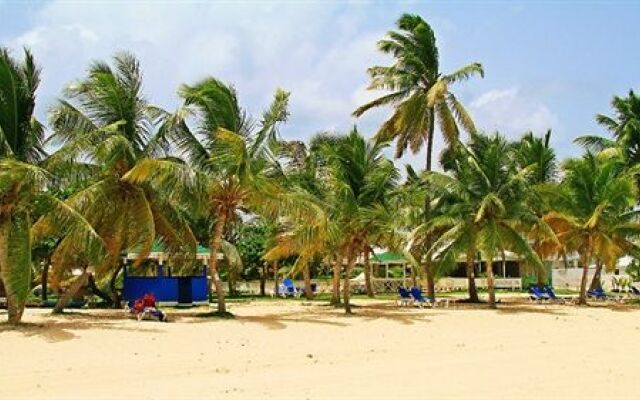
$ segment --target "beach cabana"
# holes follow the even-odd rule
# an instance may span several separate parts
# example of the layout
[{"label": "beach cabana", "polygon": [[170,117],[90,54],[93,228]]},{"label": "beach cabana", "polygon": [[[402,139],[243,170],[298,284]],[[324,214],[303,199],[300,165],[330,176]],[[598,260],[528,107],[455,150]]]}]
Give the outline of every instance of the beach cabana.
[{"label": "beach cabana", "polygon": [[389,267],[402,267],[403,273],[403,279],[406,279],[407,266],[411,267],[409,263],[402,255],[398,253],[387,251],[388,252],[377,253],[371,257],[370,264],[377,266],[375,275],[382,277],[382,269],[384,269],[384,278],[389,279]]},{"label": "beach cabana", "polygon": [[[169,257],[162,246],[155,243],[147,259],[156,260],[155,276],[140,276],[130,275],[131,271],[127,267],[130,261],[138,258],[138,253],[134,252],[126,254],[123,282],[123,298],[127,301],[132,301],[141,297],[148,293],[153,294],[158,302],[165,305],[185,305],[208,304],[207,266],[209,259],[209,249],[198,245],[196,257],[202,264],[198,269],[199,273],[192,275],[174,275],[171,266],[166,264]],[[218,254],[218,259],[222,258],[222,254]]]}]

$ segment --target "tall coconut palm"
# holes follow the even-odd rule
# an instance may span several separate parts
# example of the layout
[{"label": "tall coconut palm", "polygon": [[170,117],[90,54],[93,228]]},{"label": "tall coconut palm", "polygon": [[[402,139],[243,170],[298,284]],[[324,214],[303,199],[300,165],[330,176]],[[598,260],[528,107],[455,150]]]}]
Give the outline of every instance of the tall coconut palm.
[{"label": "tall coconut palm", "polygon": [[445,164],[445,173],[431,172],[428,177],[441,195],[449,198],[449,208],[442,216],[436,217],[417,229],[427,232],[438,229],[447,228],[434,243],[429,252],[437,256],[437,261],[444,265],[454,264],[459,256],[465,254],[471,301],[479,301],[475,292],[474,260],[479,251],[486,262],[486,270],[490,307],[496,307],[492,263],[495,255],[506,250],[515,252],[533,264],[540,266],[542,262],[529,244],[527,239],[517,228],[523,221],[534,221],[535,217],[526,206],[527,176],[530,172],[529,167],[518,171],[508,156],[509,145],[505,139],[497,134],[490,136],[474,134],[468,146],[459,145],[449,154]]},{"label": "tall coconut palm", "polygon": [[[219,276],[217,254],[221,247],[225,226],[240,217],[238,213],[261,212],[272,217],[277,215],[278,206],[287,207],[276,178],[282,176],[278,165],[274,160],[272,145],[278,137],[278,125],[286,121],[288,116],[287,108],[289,93],[281,90],[276,91],[273,102],[264,112],[260,121],[256,125],[239,106],[235,89],[210,76],[194,85],[183,85],[178,92],[184,100],[184,106],[174,113],[163,115],[164,123],[161,130],[164,137],[169,138],[189,160],[189,165],[171,160],[160,160],[148,159],[127,174],[127,181],[134,183],[148,182],[156,188],[171,184],[173,194],[196,206],[197,211],[213,222],[213,231],[209,237],[210,244],[209,273],[216,291],[218,313],[227,313],[224,293]],[[192,116],[195,123],[192,129],[188,124],[187,118]]]},{"label": "tall coconut palm", "polygon": [[[396,140],[396,158],[400,158],[408,148],[415,153],[426,145],[426,171],[432,171],[433,145],[436,119],[442,135],[448,145],[457,144],[461,127],[468,132],[475,132],[476,128],[471,118],[463,105],[449,89],[450,85],[476,75],[485,76],[481,63],[471,63],[449,74],[440,71],[439,54],[434,33],[429,24],[418,15],[404,14],[397,21],[398,30],[388,32],[387,38],[379,41],[378,46],[381,52],[392,55],[395,61],[391,66],[372,66],[368,71],[371,77],[370,90],[386,90],[391,92],[357,108],[353,114],[359,116],[374,108],[391,105],[394,113],[380,128],[376,135],[377,140],[382,141]],[[431,261],[427,256],[425,266],[429,290],[434,287],[434,276],[431,266]],[[430,215],[428,207],[431,201],[426,201],[424,217],[428,219]]]},{"label": "tall coconut palm", "polygon": [[[114,56],[112,65],[102,62],[95,62],[90,66],[86,77],[68,86],[64,97],[51,110],[50,122],[54,132],[50,141],[61,146],[47,161],[48,168],[62,173],[82,171],[91,177],[92,183],[67,199],[66,203],[80,212],[91,224],[107,244],[109,253],[102,263],[95,266],[95,273],[101,275],[118,271],[120,256],[124,251],[134,249],[139,253],[138,262],[146,258],[155,240],[165,244],[170,252],[194,254],[196,242],[180,207],[164,194],[167,188],[153,188],[149,185],[133,183],[122,178],[140,162],[150,157],[167,157],[168,144],[162,135],[158,135],[155,126],[156,119],[162,111],[150,105],[142,95],[142,74],[139,63],[132,54],[121,53]],[[77,253],[76,243],[70,240],[62,240],[54,254],[54,268],[63,268],[74,261],[66,255]]]},{"label": "tall coconut palm", "polygon": [[556,210],[548,213],[543,219],[554,229],[558,238],[566,250],[578,252],[580,259],[580,264],[583,269],[580,291],[579,304],[586,304],[587,279],[589,266],[592,261],[597,260],[612,268],[619,257],[628,254],[638,255],[639,248],[635,243],[640,234],[640,225],[637,221],[637,212],[633,211],[637,193],[631,173],[624,171],[625,161],[619,157],[610,157],[606,154],[595,155],[589,152],[581,158],[568,160],[563,167],[564,177],[556,194]]},{"label": "tall coconut palm", "polygon": [[31,53],[25,49],[23,63],[13,59],[7,49],[0,48],[0,278],[4,285],[8,302],[8,316],[10,324],[20,322],[31,283],[31,244],[40,237],[40,232],[33,231],[31,219],[35,206],[41,207],[39,212],[48,215],[47,230],[59,236],[65,236],[79,243],[93,261],[101,256],[102,243],[85,220],[72,209],[50,195],[46,188],[53,183],[52,176],[37,165],[44,156],[43,144],[44,128],[33,116],[39,79],[39,70]]},{"label": "tall coconut palm", "polygon": [[418,15],[403,14],[397,22],[398,31],[388,31],[387,38],[379,41],[378,46],[381,52],[394,56],[395,63],[390,66],[373,66],[368,71],[371,77],[370,90],[387,90],[392,92],[359,107],[353,114],[358,117],[373,108],[391,105],[394,110],[393,114],[381,127],[376,136],[380,140],[384,141],[396,139],[396,157],[401,157],[408,147],[415,153],[426,145],[426,169],[431,171],[435,123],[437,119],[442,135],[447,143],[455,144],[459,136],[458,124],[468,132],[475,132],[474,124],[464,107],[449,89],[450,84],[478,75],[483,76],[484,72],[480,63],[471,63],[447,75],[440,71],[439,54],[434,33],[430,25]]}]

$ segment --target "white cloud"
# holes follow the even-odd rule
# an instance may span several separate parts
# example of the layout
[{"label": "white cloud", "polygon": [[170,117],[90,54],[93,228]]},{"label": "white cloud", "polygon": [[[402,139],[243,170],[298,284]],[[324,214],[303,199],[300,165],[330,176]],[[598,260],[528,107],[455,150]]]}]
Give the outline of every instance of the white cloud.
[{"label": "white cloud", "polygon": [[514,86],[504,89],[497,89],[491,90],[479,96],[471,102],[469,108],[479,128],[489,132],[497,130],[506,135],[513,138],[518,137],[528,131],[540,133],[548,129],[560,127],[559,118],[543,103],[522,95],[519,87]]},{"label": "white cloud", "polygon": [[[346,10],[339,3],[291,3],[286,6],[261,3],[191,3],[187,6],[175,3],[129,2],[121,6],[104,2],[71,4],[64,1],[53,1],[45,4],[33,18],[34,24],[30,30],[19,34],[11,41],[11,47],[19,48],[25,45],[31,47],[44,72],[37,112],[42,119],[48,107],[66,84],[83,76],[88,64],[95,59],[106,59],[119,50],[133,51],[141,61],[145,77],[145,92],[151,102],[169,108],[177,106],[176,88],[182,83],[192,83],[210,74],[232,83],[238,88],[242,105],[254,114],[266,107],[276,87],[292,91],[290,124],[281,131],[288,137],[306,137],[321,129],[347,129],[354,121],[350,114],[362,98],[362,88],[367,81],[366,68],[381,58],[374,44],[385,32],[368,27],[366,9],[357,6]],[[376,126],[380,113],[374,113],[361,121],[364,126]],[[394,16],[390,15],[389,27]]]}]

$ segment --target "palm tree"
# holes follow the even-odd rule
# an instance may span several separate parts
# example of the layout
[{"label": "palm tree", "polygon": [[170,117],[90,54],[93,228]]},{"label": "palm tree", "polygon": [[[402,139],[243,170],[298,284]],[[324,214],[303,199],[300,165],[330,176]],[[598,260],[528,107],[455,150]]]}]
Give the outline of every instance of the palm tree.
[{"label": "palm tree", "polygon": [[611,104],[615,114],[612,116],[601,114],[596,115],[596,121],[613,135],[613,140],[597,136],[583,136],[576,139],[575,142],[584,146],[591,150],[601,151],[605,149],[613,149],[617,148],[625,161],[627,167],[632,167],[640,163],[640,96],[636,95],[631,89],[627,97],[614,96]]},{"label": "palm tree", "polygon": [[640,225],[637,221],[637,212],[632,210],[637,196],[632,174],[625,171],[625,161],[619,157],[611,157],[607,154],[596,155],[588,152],[581,159],[569,159],[563,167],[564,177],[556,194],[555,210],[548,213],[544,219],[554,230],[558,238],[566,250],[578,252],[583,271],[580,289],[579,304],[586,304],[586,292],[589,265],[594,259],[610,267],[614,267],[618,258],[625,254],[638,254],[639,247],[634,243],[640,234]]},{"label": "palm tree", "polygon": [[[162,111],[148,104],[142,93],[142,75],[139,63],[130,53],[119,53],[113,59],[113,67],[103,62],[95,62],[89,68],[87,77],[70,85],[65,92],[67,99],[60,99],[51,112],[50,121],[54,131],[51,141],[62,146],[46,161],[49,168],[67,175],[88,174],[91,184],[68,198],[66,203],[80,212],[91,224],[107,244],[108,256],[95,269],[96,274],[118,273],[121,253],[134,248],[139,254],[138,261],[145,259],[155,240],[165,244],[171,253],[195,254],[196,242],[182,209],[164,194],[167,189],[154,190],[149,185],[132,183],[123,179],[128,172],[142,161],[150,157],[167,157],[168,142],[154,128],[157,117]],[[58,246],[53,256],[54,268],[64,268],[74,261],[66,255],[77,253],[76,243],[65,239]]]},{"label": "palm tree", "polygon": [[389,194],[396,186],[399,174],[392,162],[383,156],[382,152],[387,143],[379,142],[367,142],[354,128],[348,135],[341,138],[332,145],[324,147],[323,151],[327,158],[329,177],[329,185],[335,197],[336,220],[341,230],[339,247],[346,256],[346,264],[343,291],[343,299],[346,313],[351,314],[350,295],[350,276],[358,256],[369,247],[369,236],[375,228],[381,214],[390,213],[388,206]]},{"label": "palm tree", "polygon": [[[264,213],[263,216],[277,216],[279,207],[285,208],[287,204],[276,179],[283,174],[274,160],[272,148],[278,137],[278,125],[286,121],[288,116],[287,108],[289,93],[281,90],[276,91],[273,102],[263,114],[259,123],[255,124],[239,106],[235,89],[210,76],[192,86],[183,85],[178,92],[184,100],[184,106],[172,114],[164,113],[161,131],[165,138],[172,139],[179,150],[188,157],[189,165],[171,160],[147,159],[127,174],[127,181],[134,183],[148,182],[155,187],[171,186],[174,197],[193,205],[214,224],[210,239],[209,273],[216,291],[218,313],[227,313],[224,294],[219,276],[217,255],[221,247],[225,226],[240,217],[239,213]],[[186,120],[192,115],[195,121],[195,128],[191,129]]]},{"label": "palm tree", "polygon": [[[52,176],[37,165],[45,155],[43,148],[44,128],[33,116],[39,79],[39,70],[31,53],[25,49],[23,62],[14,61],[7,49],[0,48],[0,277],[6,292],[8,303],[8,318],[10,323],[20,323],[28,293],[31,288],[31,257],[32,243],[42,237],[43,230],[79,242],[91,260],[101,257],[102,243],[85,220],[73,210],[49,194],[46,188],[53,183]],[[47,215],[47,222],[41,224],[42,230],[32,228],[32,214],[37,206],[42,208],[38,211]]]},{"label": "palm tree", "polygon": [[[296,256],[296,260],[290,272],[295,273],[302,271],[304,280],[305,296],[309,299],[313,297],[311,286],[310,264],[317,259],[324,259],[329,262],[334,255],[331,249],[335,249],[337,227],[331,220],[333,214],[332,193],[327,186],[327,175],[324,169],[326,162],[320,150],[327,142],[336,139],[331,135],[322,133],[312,137],[309,148],[302,142],[297,141],[280,143],[277,152],[284,171],[281,183],[289,193],[295,193],[300,200],[313,205],[317,208],[318,212],[313,215],[306,215],[301,219],[284,213],[280,222],[281,229],[264,255],[265,261],[274,262],[287,257]],[[335,284],[331,302],[334,306],[340,303],[340,297]],[[334,278],[339,278],[339,273],[334,274]]]},{"label": "palm tree", "polygon": [[[376,135],[377,141],[387,141],[396,140],[395,158],[400,158],[409,147],[414,154],[426,145],[426,171],[432,171],[433,144],[436,119],[445,142],[450,146],[457,143],[460,130],[459,125],[466,131],[471,133],[476,131],[474,123],[463,105],[449,89],[450,85],[476,75],[485,76],[481,63],[471,63],[449,74],[445,74],[440,71],[439,54],[434,33],[429,24],[418,15],[404,14],[397,21],[398,31],[389,31],[386,38],[379,41],[378,46],[381,52],[394,56],[395,63],[389,66],[372,66],[368,71],[371,77],[370,90],[386,90],[391,92],[363,105],[354,111],[354,116],[360,116],[371,109],[389,105],[393,106],[393,114],[380,128]],[[434,287],[434,276],[431,266],[431,261],[427,256],[425,265],[429,290]],[[425,222],[430,216],[429,208],[430,201],[425,201]]]},{"label": "palm tree", "polygon": [[527,176],[530,172],[529,167],[518,171],[508,155],[510,146],[505,139],[498,134],[491,136],[473,134],[468,147],[460,144],[445,157],[445,173],[432,172],[428,176],[440,195],[445,198],[449,205],[447,210],[442,216],[436,217],[418,228],[428,233],[437,229],[447,228],[434,243],[429,251],[444,268],[455,264],[459,255],[465,254],[471,301],[479,301],[475,289],[474,262],[479,251],[486,262],[486,270],[490,307],[496,307],[492,264],[495,254],[508,250],[519,254],[531,263],[540,266],[541,261],[517,227],[523,221],[530,221],[536,218],[526,206]]},{"label": "palm tree", "polygon": [[[528,189],[526,199],[529,209],[535,214],[536,220],[530,227],[524,226],[521,228],[528,231],[528,236],[532,243],[533,247],[540,259],[545,259],[558,251],[559,243],[550,227],[545,223],[543,216],[551,210],[553,194],[556,189],[555,181],[558,175],[558,166],[555,152],[550,146],[551,130],[548,130],[544,137],[537,137],[531,132],[526,133],[518,142],[514,143],[513,153],[516,166],[520,169],[528,168],[531,172],[527,175]],[[536,269],[538,287],[544,287],[546,280],[546,269]]]}]

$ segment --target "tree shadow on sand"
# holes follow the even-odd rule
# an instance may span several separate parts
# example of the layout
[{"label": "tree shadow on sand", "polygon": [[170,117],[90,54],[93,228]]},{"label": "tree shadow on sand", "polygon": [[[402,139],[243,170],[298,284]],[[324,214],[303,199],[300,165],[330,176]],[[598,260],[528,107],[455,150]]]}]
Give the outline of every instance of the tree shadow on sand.
[{"label": "tree shadow on sand", "polygon": [[[316,305],[303,310],[277,312],[264,315],[235,315],[235,319],[226,322],[249,323],[257,323],[274,330],[284,329],[293,324],[311,324],[341,327],[347,327],[351,325],[349,321],[355,319],[363,319],[369,321],[380,319],[386,319],[407,325],[419,322],[430,322],[424,317],[436,315],[433,310],[413,308],[415,309],[400,308],[392,304],[381,304],[361,306],[353,306],[354,313],[350,315],[345,315],[342,309],[327,305]],[[216,320],[202,317],[203,313],[181,313],[180,316],[174,316],[173,320],[191,323],[208,323]]]},{"label": "tree shadow on sand", "polygon": [[82,313],[66,313],[41,322],[24,322],[18,325],[10,325],[5,322],[0,322],[0,335],[6,332],[17,332],[22,334],[27,337],[40,337],[49,342],[59,342],[71,340],[77,338],[75,331],[99,329],[146,333],[154,333],[163,332],[160,329],[139,325],[135,327],[129,326],[123,326],[117,323],[125,321],[121,314],[119,317],[112,314],[105,315],[101,315]]}]

